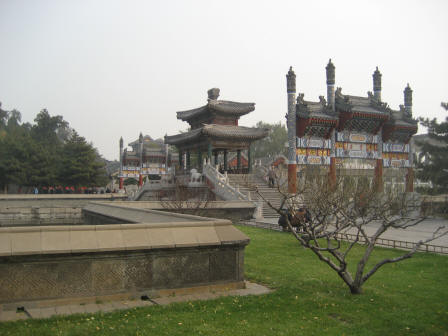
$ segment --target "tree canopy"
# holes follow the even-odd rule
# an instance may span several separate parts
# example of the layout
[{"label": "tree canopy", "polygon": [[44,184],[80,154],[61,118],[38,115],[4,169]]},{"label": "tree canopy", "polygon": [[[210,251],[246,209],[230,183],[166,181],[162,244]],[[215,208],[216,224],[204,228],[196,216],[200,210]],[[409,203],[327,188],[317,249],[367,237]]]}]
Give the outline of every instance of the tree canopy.
[{"label": "tree canopy", "polygon": [[104,168],[105,164],[94,147],[69,127],[69,123],[60,116],[51,116],[45,108],[39,112],[34,120],[34,124],[22,123],[20,111],[15,110],[9,111],[3,110],[0,103],[0,187],[6,192],[7,186],[12,184],[21,187],[48,187],[57,185],[79,187],[83,186],[87,187],[103,185],[107,183],[107,175]]},{"label": "tree canopy", "polygon": [[[439,123],[436,119],[429,120],[429,119],[420,118],[420,123],[428,129],[428,134],[429,138],[435,140],[434,142],[422,142],[418,143],[422,149],[422,155],[425,159],[418,163],[418,169],[417,177],[424,181],[431,181],[433,185],[433,193],[444,193],[448,192],[448,117],[446,117],[444,121]],[[448,103],[442,103],[441,106],[448,112]]]},{"label": "tree canopy", "polygon": [[270,129],[269,135],[265,138],[254,143],[252,147],[253,154],[255,158],[274,157],[280,154],[286,155],[288,149],[284,146],[287,141],[287,130],[285,126],[280,122],[272,124],[266,123],[260,121],[254,126],[260,128],[266,128]]}]

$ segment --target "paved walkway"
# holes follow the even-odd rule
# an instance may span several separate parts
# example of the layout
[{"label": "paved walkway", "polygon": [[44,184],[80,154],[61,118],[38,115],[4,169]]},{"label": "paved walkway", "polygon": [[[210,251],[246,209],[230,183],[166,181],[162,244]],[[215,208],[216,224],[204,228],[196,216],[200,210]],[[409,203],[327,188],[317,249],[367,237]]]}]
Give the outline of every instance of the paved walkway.
[{"label": "paved walkway", "polygon": [[0,305],[0,322],[29,319],[34,318],[48,318],[54,316],[69,315],[73,314],[88,313],[108,312],[116,310],[120,310],[156,305],[167,305],[175,302],[179,302],[214,299],[224,296],[236,296],[259,295],[266,294],[272,291],[269,288],[253,283],[246,281],[246,288],[227,291],[207,292],[188,295],[182,295],[163,297],[147,300],[125,300],[113,301],[102,303],[91,303],[83,304],[63,305],[51,307],[46,307],[25,309],[21,311],[11,310],[3,310]]},{"label": "paved walkway", "polygon": [[[431,234],[439,227],[444,225],[448,231],[448,220],[440,218],[430,218],[432,219],[427,219],[421,223],[413,227],[410,227],[404,230],[402,229],[394,229],[392,228],[385,232],[381,237],[385,239],[412,242],[418,242],[421,240],[425,240],[433,235]],[[448,247],[448,234],[429,243],[428,244]],[[368,235],[372,235],[380,225],[379,223],[372,223],[368,225],[366,230]],[[270,225],[274,224],[278,224],[278,219],[274,218],[268,218],[255,222],[261,224],[265,223]]]}]

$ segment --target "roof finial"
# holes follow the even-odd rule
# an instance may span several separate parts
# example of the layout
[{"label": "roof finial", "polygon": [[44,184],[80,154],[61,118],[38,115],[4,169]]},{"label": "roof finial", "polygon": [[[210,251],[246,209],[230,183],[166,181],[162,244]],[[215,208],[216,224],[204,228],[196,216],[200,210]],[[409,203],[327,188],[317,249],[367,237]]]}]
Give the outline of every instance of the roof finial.
[{"label": "roof finial", "polygon": [[335,67],[330,58],[328,63],[326,67],[327,83],[328,84],[334,85],[335,83]]},{"label": "roof finial", "polygon": [[376,70],[374,72],[372,76],[373,78],[373,87],[374,97],[379,101],[381,101],[381,79],[382,75],[378,69],[378,66],[376,66]]},{"label": "roof finial", "polygon": [[294,93],[295,95],[296,89],[296,76],[292,68],[292,66],[290,66],[289,70],[286,76],[287,80],[287,92],[290,93]]},{"label": "roof finial", "polygon": [[220,89],[218,88],[212,88],[207,91],[208,95],[208,99],[211,100],[217,100],[219,96],[220,92]]}]

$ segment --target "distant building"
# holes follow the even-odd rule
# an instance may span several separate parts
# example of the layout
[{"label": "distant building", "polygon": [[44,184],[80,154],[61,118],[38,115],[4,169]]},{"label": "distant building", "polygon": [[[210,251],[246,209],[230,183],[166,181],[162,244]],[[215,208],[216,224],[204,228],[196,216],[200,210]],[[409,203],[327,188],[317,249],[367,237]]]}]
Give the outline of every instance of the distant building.
[{"label": "distant building", "polygon": [[143,182],[143,178],[147,176],[150,178],[161,178],[161,176],[170,172],[172,166],[176,165],[178,160],[177,153],[171,153],[167,145],[164,144],[162,139],[154,140],[148,135],[143,136],[141,133],[138,139],[128,144],[132,149],[123,148],[123,139],[120,137],[119,147],[120,169],[119,173],[120,183],[120,190],[123,186],[123,180],[126,178],[136,178],[141,186]]},{"label": "distant building", "polygon": [[417,131],[417,121],[412,116],[412,91],[408,84],[404,91],[404,105],[400,105],[399,110],[393,110],[381,98],[381,74],[377,68],[373,74],[373,92],[368,92],[366,97],[343,94],[341,88],[335,89],[335,67],[330,60],[326,68],[327,80],[327,99],[320,95],[319,101],[307,101],[300,92],[295,100],[295,75],[291,68],[287,75],[288,100],[289,170],[290,185],[298,183],[295,181],[298,171],[300,180],[301,173],[308,165],[320,166],[323,174],[328,175],[331,183],[336,183],[336,176],[363,176],[375,182],[380,190],[384,187],[383,176],[388,184],[402,184],[406,191],[413,191],[413,160],[411,138]]},{"label": "distant building", "polygon": [[[165,136],[165,143],[176,146],[179,152],[179,158],[180,166],[188,170],[193,167],[201,169],[203,158],[207,157],[216,165],[223,162],[222,170],[232,172],[243,172],[243,166],[242,151],[247,151],[247,169],[251,169],[251,155],[250,151],[251,143],[267,136],[269,131],[268,129],[239,126],[238,123],[240,117],[254,111],[255,107],[255,103],[244,103],[222,100],[218,100],[220,90],[216,88],[208,90],[208,99],[206,105],[190,110],[177,112],[177,118],[189,123],[191,129],[187,132],[171,136]],[[229,152],[236,153],[236,169],[230,170],[228,165],[229,161],[228,156]],[[223,155],[222,161],[218,156],[222,153]],[[196,160],[192,161],[192,155]]]}]

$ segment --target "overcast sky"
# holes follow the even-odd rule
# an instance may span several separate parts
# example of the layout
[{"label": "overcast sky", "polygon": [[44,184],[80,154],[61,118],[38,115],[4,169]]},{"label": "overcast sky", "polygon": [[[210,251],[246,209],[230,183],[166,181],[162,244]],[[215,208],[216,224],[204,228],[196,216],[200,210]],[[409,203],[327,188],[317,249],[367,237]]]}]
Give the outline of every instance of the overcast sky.
[{"label": "overcast sky", "polygon": [[47,108],[51,115],[61,115],[107,159],[118,159],[118,143],[121,135],[126,145],[139,137],[140,132],[156,138],[175,134],[187,128],[187,124],[176,119],[176,112],[201,106],[206,103],[208,88],[221,88],[220,99],[256,103],[256,111],[240,119],[240,125],[251,126],[261,120],[271,123],[284,120],[287,111],[286,76],[289,66],[293,66],[297,76],[297,91],[305,93],[305,99],[318,101],[318,95],[326,95],[325,67],[330,57],[336,67],[336,86],[342,87],[342,93],[366,96],[372,89],[372,74],[377,65],[382,74],[382,99],[395,109],[403,102],[403,90],[408,82],[413,90],[414,116],[445,118],[445,114],[440,106],[441,101],[448,101],[448,19],[448,0],[398,1],[318,1],[260,1],[229,0],[213,1],[155,1],[13,0],[0,0],[0,99],[5,110],[18,109],[22,114],[23,121],[31,122],[41,109]]}]

